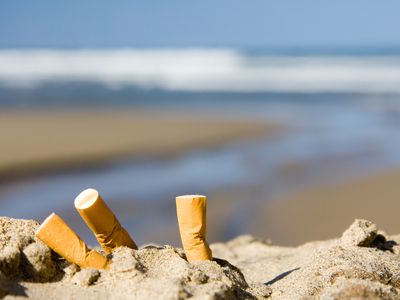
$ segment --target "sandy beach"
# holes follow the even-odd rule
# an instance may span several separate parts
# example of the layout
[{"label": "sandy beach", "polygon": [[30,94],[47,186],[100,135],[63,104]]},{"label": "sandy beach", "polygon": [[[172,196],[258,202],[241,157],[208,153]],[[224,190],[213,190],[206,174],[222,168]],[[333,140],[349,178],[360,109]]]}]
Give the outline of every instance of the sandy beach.
[{"label": "sandy beach", "polygon": [[0,180],[10,179],[40,172],[67,169],[75,169],[98,165],[107,161],[128,158],[159,158],[177,155],[190,150],[218,147],[227,143],[249,138],[276,133],[279,127],[274,124],[258,121],[243,121],[220,117],[204,116],[200,113],[190,112],[172,112],[150,109],[120,110],[116,109],[108,110],[96,110],[82,109],[78,111],[69,110],[39,111],[9,111],[5,110],[0,112],[0,138],[2,146],[0,160]]},{"label": "sandy beach", "polygon": [[[0,217],[0,297],[7,299],[31,298],[94,299],[226,299],[398,299],[400,294],[400,262],[399,233],[400,223],[396,216],[400,194],[397,188],[400,177],[400,170],[383,171],[307,187],[278,197],[252,203],[255,207],[248,230],[251,235],[243,235],[226,242],[218,242],[218,238],[235,225],[232,221],[238,202],[246,195],[257,194],[257,189],[251,186],[238,186],[212,193],[208,218],[208,233],[214,260],[201,262],[189,263],[182,249],[176,247],[180,242],[168,237],[177,235],[175,223],[160,230],[160,235],[174,242],[174,246],[162,245],[145,245],[136,250],[119,248],[107,258],[111,261],[110,270],[82,269],[64,260],[34,236],[34,231],[40,224],[36,221]],[[2,118],[1,135],[6,140],[1,168],[4,179],[17,178],[27,170],[32,174],[69,168],[73,169],[125,158],[161,158],[174,156],[198,148],[207,149],[246,139],[278,134],[282,127],[264,122],[248,122],[198,118],[171,113],[134,111],[122,112],[99,111],[91,113],[50,112],[19,112],[4,114]],[[134,209],[138,215],[144,212],[139,209]]]},{"label": "sandy beach", "polygon": [[226,300],[400,300],[400,33],[400,1],[343,1],[224,1],[170,2],[132,1],[117,2],[71,1],[4,1],[0,2],[0,300],[53,300]]},{"label": "sandy beach", "polygon": [[321,240],[339,235],[354,218],[365,218],[378,223],[382,229],[389,233],[395,233],[399,231],[400,223],[397,213],[400,208],[400,192],[399,188],[400,170],[388,170],[340,182],[335,182],[323,186],[313,187],[285,196],[279,199],[274,199],[266,202],[263,209],[259,209],[260,213],[254,218],[253,233],[257,235],[268,237],[275,243],[287,245],[296,245],[311,240]]},{"label": "sandy beach", "polygon": [[[0,136],[2,143],[0,162],[0,182],[41,173],[70,169],[75,171],[86,167],[97,166],[120,159],[166,158],[175,156],[198,149],[208,149],[243,140],[269,137],[280,133],[284,126],[271,123],[258,121],[243,121],[228,119],[217,119],[214,114],[206,117],[187,113],[144,109],[122,111],[115,110],[79,111],[1,111],[0,116]],[[253,211],[246,231],[257,236],[270,239],[277,244],[294,246],[312,240],[320,240],[338,236],[354,218],[366,218],[378,223],[389,233],[396,233],[400,227],[400,222],[396,216],[400,194],[397,188],[400,177],[400,170],[390,170],[337,181],[330,181],[322,186],[310,186],[282,196],[249,202]],[[209,236],[215,242],[225,236],[233,237],[229,233],[239,202],[246,203],[246,198],[254,194],[254,199],[261,197],[251,185],[213,191],[209,196],[215,200],[210,204],[209,219],[210,225]],[[169,241],[176,246],[177,238],[175,223],[163,224],[164,232],[152,231],[152,238],[164,242]],[[113,203],[117,212],[123,216],[130,210],[130,218],[138,218],[144,208],[135,204],[133,209]],[[68,217],[74,212],[65,211],[67,219],[75,224],[76,219]],[[166,210],[172,215],[173,210]]]}]

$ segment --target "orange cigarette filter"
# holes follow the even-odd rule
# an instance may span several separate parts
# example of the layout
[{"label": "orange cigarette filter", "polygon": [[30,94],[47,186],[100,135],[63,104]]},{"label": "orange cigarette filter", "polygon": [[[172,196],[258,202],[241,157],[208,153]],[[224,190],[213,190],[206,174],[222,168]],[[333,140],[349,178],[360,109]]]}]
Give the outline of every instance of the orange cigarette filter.
[{"label": "orange cigarette filter", "polygon": [[103,200],[96,189],[86,189],[77,196],[74,202],[75,207],[83,219],[93,232],[97,240],[105,252],[108,254],[115,250],[118,247],[125,246],[134,249],[138,249],[136,244],[125,229],[121,225],[113,213]]},{"label": "orange cigarette filter", "polygon": [[54,213],[52,213],[41,225],[35,232],[36,237],[42,241],[51,248],[51,249],[70,262],[76,264],[81,267],[84,268],[107,269],[108,261],[106,257],[94,250],[90,250],[84,242],[79,237],[59,216]]},{"label": "orange cigarette filter", "polygon": [[176,197],[177,216],[179,225],[180,234],[184,250],[185,250],[186,256],[189,262],[203,260],[212,260],[212,253],[206,241],[206,196],[198,195],[185,195]]}]

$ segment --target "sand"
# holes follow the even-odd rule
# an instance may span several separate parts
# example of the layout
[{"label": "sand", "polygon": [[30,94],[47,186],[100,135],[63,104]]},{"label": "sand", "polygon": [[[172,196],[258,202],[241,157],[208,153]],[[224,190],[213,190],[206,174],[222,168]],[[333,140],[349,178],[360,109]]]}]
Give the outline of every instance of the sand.
[{"label": "sand", "polygon": [[79,111],[66,110],[32,111],[0,111],[0,135],[1,145],[0,168],[0,181],[51,170],[74,169],[90,166],[98,166],[104,162],[126,158],[151,158],[177,155],[190,150],[216,147],[243,139],[276,133],[280,126],[260,121],[243,121],[230,119],[225,116],[205,116],[199,112],[174,112],[151,109],[111,110],[95,110],[83,109]]},{"label": "sand", "polygon": [[202,262],[188,263],[182,250],[168,246],[148,246],[135,250],[122,247],[116,250],[110,257],[112,261],[110,270],[81,269],[63,260],[32,235],[39,223],[31,220],[18,220],[2,217],[0,221],[0,295],[6,299],[24,298],[39,299],[191,299],[387,299],[400,299],[400,248],[397,244],[400,240],[400,235],[391,237],[379,230],[377,225],[367,220],[356,220],[339,238],[317,242],[312,242],[296,247],[285,247],[272,245],[270,241],[256,238],[252,236],[241,236],[226,243],[211,244],[215,260]]},{"label": "sand", "polygon": [[221,259],[210,261],[188,263],[181,249],[176,249],[170,246],[146,246],[136,251],[125,247],[118,248],[110,257],[113,261],[109,270],[79,269],[76,265],[70,264],[55,254],[45,245],[34,237],[33,232],[40,225],[32,220],[17,220],[4,217],[0,219],[0,287],[3,296],[7,295],[6,299],[16,297],[29,297],[35,299],[134,299],[185,299],[191,297],[195,299],[213,299],[217,298],[226,299],[261,297],[270,290],[262,284],[252,283],[247,282],[240,271],[228,262]]},{"label": "sand", "polygon": [[400,226],[400,219],[397,214],[400,209],[400,189],[398,188],[400,180],[400,170],[387,170],[378,173],[363,175],[358,178],[348,179],[348,180],[315,187],[311,187],[280,198],[263,202],[263,206],[258,209],[258,213],[253,218],[253,224],[249,231],[256,235],[267,236],[275,243],[286,245],[297,245],[306,241],[326,239],[338,235],[354,218],[366,218],[379,224],[386,232],[393,233],[399,232]]}]

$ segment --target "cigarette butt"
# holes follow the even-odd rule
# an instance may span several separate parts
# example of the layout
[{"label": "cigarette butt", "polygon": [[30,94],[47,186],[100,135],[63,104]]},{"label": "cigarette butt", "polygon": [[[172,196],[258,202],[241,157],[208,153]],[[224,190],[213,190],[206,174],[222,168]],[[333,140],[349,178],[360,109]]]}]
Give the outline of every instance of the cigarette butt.
[{"label": "cigarette butt", "polygon": [[212,253],[206,241],[206,196],[198,195],[185,195],[176,197],[177,216],[178,220],[181,239],[188,261],[208,260],[212,260]]},{"label": "cigarette butt", "polygon": [[95,189],[86,189],[77,196],[74,202],[75,207],[83,219],[93,232],[97,240],[107,254],[110,253],[118,247],[125,246],[133,249],[137,249],[137,246],[128,233],[121,225],[113,213],[103,200],[99,194]]},{"label": "cigarette butt", "polygon": [[59,216],[54,213],[52,213],[41,225],[35,232],[36,237],[38,238],[51,248],[51,249],[70,262],[84,268],[106,269],[108,264],[107,258],[102,255],[98,252],[94,250],[89,250],[86,244],[79,237]]}]

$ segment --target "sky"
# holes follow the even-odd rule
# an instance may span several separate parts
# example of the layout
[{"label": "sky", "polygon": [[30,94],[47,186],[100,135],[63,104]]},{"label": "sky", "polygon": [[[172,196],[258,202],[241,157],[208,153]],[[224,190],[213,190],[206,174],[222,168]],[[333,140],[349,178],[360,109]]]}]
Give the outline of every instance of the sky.
[{"label": "sky", "polygon": [[0,48],[96,48],[145,47],[237,47],[242,48],[309,47],[400,47],[399,21],[400,1],[396,0],[379,1],[375,0],[278,0],[274,1],[266,0],[206,0],[196,1],[180,0],[158,1],[150,0],[140,1],[70,0],[66,1],[48,0],[24,1],[18,0],[0,1]]}]

